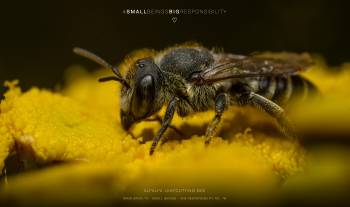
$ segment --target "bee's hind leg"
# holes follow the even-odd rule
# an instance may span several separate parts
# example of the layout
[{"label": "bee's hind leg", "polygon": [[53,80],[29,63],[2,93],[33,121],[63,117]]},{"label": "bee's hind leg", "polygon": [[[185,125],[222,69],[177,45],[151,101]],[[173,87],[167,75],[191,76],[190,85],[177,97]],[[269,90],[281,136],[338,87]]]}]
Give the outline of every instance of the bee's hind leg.
[{"label": "bee's hind leg", "polygon": [[295,130],[293,125],[290,122],[286,116],[284,110],[278,105],[272,101],[260,95],[253,92],[248,92],[246,93],[241,95],[241,100],[239,100],[243,103],[249,104],[255,107],[264,111],[270,115],[275,118],[282,133],[286,136],[293,139],[297,137],[297,134]]},{"label": "bee's hind leg", "polygon": [[206,131],[205,140],[205,144],[209,144],[211,140],[215,133],[215,131],[217,127],[220,122],[222,114],[226,107],[227,103],[227,94],[223,93],[221,93],[216,97],[215,104],[215,115],[211,122],[209,124]]}]

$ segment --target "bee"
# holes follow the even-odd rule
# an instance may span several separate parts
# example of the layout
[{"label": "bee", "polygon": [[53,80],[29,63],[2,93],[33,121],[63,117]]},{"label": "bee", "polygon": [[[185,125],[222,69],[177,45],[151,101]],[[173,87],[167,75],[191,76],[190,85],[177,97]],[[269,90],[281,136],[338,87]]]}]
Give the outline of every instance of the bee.
[{"label": "bee", "polygon": [[301,94],[305,96],[311,91],[315,91],[315,87],[311,82],[300,76],[299,72],[306,70],[308,66],[312,64],[312,58],[306,53],[301,54],[289,53],[269,53],[253,54],[248,56],[231,54],[197,45],[179,45],[164,50],[149,57],[138,59],[130,65],[124,78],[118,68],[113,66],[98,56],[84,49],[74,48],[74,52],[112,70],[115,76],[99,78],[99,82],[112,81],[117,81],[122,84],[121,93],[120,116],[122,128],[127,131],[132,125],[157,114],[163,106],[167,105],[165,115],[161,122],[161,127],[155,136],[149,152],[151,156],[164,133],[171,124],[175,111],[181,117],[185,117],[196,112],[201,112],[214,109],[215,115],[207,127],[205,135],[205,143],[208,144],[213,136],[224,112],[231,105],[245,106],[250,105],[263,111],[275,118],[282,133],[288,137],[295,138],[296,134],[292,125],[286,116],[282,106],[295,96]]}]

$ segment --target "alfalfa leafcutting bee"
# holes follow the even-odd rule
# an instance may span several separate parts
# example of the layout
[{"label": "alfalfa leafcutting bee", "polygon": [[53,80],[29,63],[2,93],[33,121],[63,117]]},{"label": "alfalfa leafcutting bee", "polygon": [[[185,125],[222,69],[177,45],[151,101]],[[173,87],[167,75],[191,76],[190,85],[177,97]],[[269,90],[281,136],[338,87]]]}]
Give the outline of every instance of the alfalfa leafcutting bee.
[{"label": "alfalfa leafcutting bee", "polygon": [[118,81],[122,84],[121,95],[120,115],[122,127],[127,130],[135,123],[139,122],[155,114],[167,103],[167,108],[160,129],[154,138],[149,154],[153,154],[158,142],[172,121],[175,111],[182,117],[186,116],[195,112],[205,111],[215,109],[215,116],[207,127],[205,143],[209,143],[225,109],[231,105],[251,105],[264,111],[276,119],[281,130],[287,137],[295,137],[295,132],[285,115],[284,110],[280,107],[296,94],[306,94],[314,89],[314,85],[297,74],[302,71],[312,62],[308,54],[281,53],[273,54],[265,53],[247,56],[230,54],[213,50],[197,45],[181,45],[168,48],[152,56],[139,59],[130,65],[125,77],[122,76],[118,69],[89,51],[79,48],[74,48],[74,52],[112,70],[116,76],[107,77],[99,79],[100,82],[113,80]]}]

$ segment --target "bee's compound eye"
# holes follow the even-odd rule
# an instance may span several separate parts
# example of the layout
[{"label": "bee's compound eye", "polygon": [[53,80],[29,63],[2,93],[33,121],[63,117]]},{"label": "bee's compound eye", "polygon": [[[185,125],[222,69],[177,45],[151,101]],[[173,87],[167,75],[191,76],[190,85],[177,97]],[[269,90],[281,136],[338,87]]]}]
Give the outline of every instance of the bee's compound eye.
[{"label": "bee's compound eye", "polygon": [[146,75],[140,79],[136,84],[135,89],[135,94],[133,95],[132,104],[132,111],[135,117],[139,117],[138,118],[146,116],[151,110],[153,106],[153,102],[155,98],[155,89],[156,91],[154,78],[150,75]]}]

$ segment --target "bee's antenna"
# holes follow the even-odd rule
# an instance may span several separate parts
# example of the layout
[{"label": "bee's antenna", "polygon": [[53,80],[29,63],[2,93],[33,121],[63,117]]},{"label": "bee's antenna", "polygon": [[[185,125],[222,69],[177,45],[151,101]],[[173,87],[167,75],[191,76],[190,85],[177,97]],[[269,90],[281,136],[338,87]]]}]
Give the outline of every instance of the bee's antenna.
[{"label": "bee's antenna", "polygon": [[73,47],[73,52],[77,54],[93,61],[102,66],[106,68],[110,68],[116,76],[117,77],[108,77],[99,79],[100,83],[101,82],[112,80],[118,81],[120,82],[127,87],[130,87],[126,80],[124,79],[123,78],[120,73],[118,68],[113,66],[104,60],[100,57],[93,53],[85,49],[79,48],[80,47],[75,47],[74,49]]}]

